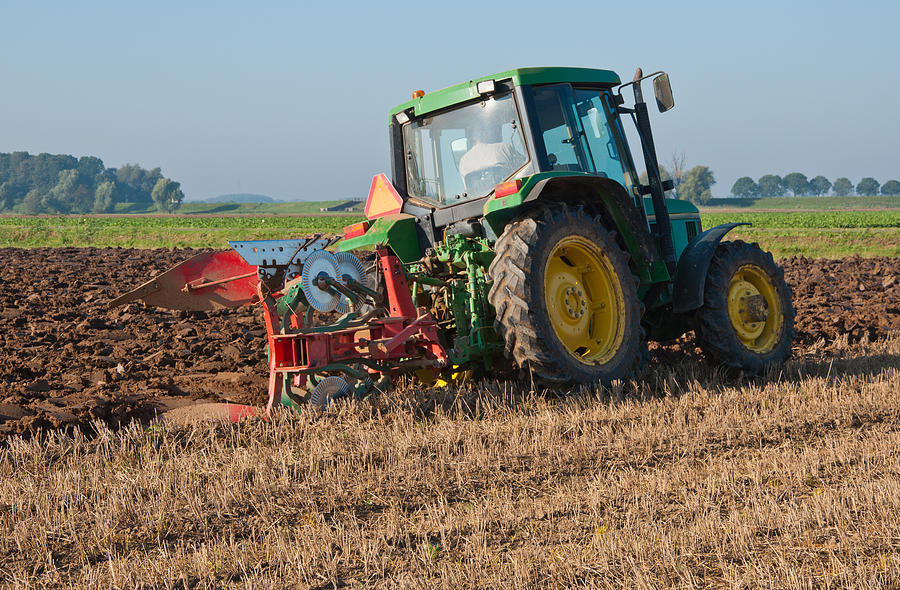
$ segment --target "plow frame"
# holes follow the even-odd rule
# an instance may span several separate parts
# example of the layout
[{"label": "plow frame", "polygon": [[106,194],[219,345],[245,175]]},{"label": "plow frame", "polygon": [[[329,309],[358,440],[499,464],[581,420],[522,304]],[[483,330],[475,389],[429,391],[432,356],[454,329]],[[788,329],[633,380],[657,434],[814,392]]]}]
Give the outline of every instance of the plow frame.
[{"label": "plow frame", "polygon": [[[275,296],[263,292],[263,282],[258,285],[268,337],[269,369],[267,415],[285,392],[285,383],[290,375],[294,386],[303,387],[310,376],[317,373],[336,372],[359,378],[364,371],[373,382],[386,378],[391,379],[402,373],[420,369],[431,370],[436,376],[448,363],[448,355],[438,336],[438,325],[429,312],[415,307],[410,286],[400,260],[389,250],[381,249],[376,252],[378,266],[382,272],[387,299],[387,309],[379,308],[363,314],[355,310],[329,325],[306,328],[304,317],[291,311],[282,318],[278,315]],[[380,311],[389,315],[372,319]],[[354,364],[365,368],[354,369]]]}]

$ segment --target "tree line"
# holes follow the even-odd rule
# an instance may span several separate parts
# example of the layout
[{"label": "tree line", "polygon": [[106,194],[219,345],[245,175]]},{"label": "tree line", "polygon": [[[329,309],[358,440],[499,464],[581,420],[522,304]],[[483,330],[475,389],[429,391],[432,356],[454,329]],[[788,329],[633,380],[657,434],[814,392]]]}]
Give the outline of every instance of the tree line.
[{"label": "tree line", "polygon": [[731,190],[733,195],[740,198],[773,197],[785,196],[789,193],[795,196],[826,196],[831,190],[835,196],[849,196],[855,194],[861,196],[874,196],[880,193],[884,195],[900,195],[900,181],[890,180],[881,185],[877,180],[871,177],[864,177],[855,185],[846,177],[837,178],[833,184],[825,177],[820,175],[810,179],[800,172],[793,172],[783,177],[772,174],[763,175],[756,181],[746,176],[737,179]]},{"label": "tree line", "polygon": [[[823,176],[816,176],[810,179],[799,171],[782,176],[771,174],[764,175],[755,181],[749,177],[741,177],[734,184],[731,190],[732,195],[739,198],[780,197],[790,194],[794,196],[825,196],[831,191],[836,196],[874,196],[880,194],[890,196],[900,195],[900,180],[888,180],[883,185],[871,177],[864,177],[855,185],[846,177],[837,178],[833,183]],[[709,167],[700,165],[685,169],[685,154],[676,152],[671,158],[668,168],[660,164],[659,169],[662,180],[672,180],[675,187],[671,196],[701,205],[707,204],[712,198],[711,188],[716,182],[712,171]],[[639,177],[642,184],[648,184],[646,172]]]},{"label": "tree line", "polygon": [[93,156],[76,157],[69,155],[41,153],[33,156],[27,152],[0,153],[0,211],[30,214],[51,213],[105,213],[113,211],[115,203],[154,203],[159,212],[173,212],[183,201],[184,196],[179,183],[163,176],[159,167],[147,170],[136,164],[126,164],[116,168],[106,168],[101,159]]}]

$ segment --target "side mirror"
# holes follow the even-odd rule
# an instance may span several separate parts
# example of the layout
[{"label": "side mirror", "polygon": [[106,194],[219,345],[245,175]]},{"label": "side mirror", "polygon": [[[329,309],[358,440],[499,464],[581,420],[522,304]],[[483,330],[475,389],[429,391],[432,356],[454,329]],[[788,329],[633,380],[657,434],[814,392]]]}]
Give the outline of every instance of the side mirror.
[{"label": "side mirror", "polygon": [[662,73],[653,80],[653,86],[659,112],[665,112],[673,108],[675,105],[668,75],[666,73]]}]

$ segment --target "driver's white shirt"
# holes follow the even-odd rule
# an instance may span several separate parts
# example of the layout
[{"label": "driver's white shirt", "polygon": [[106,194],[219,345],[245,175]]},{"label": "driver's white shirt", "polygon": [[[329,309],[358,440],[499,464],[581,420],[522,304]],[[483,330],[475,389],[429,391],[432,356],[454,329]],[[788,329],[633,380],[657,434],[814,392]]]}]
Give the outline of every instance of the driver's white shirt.
[{"label": "driver's white shirt", "polygon": [[493,167],[499,167],[510,172],[516,166],[516,151],[506,143],[500,142],[496,143],[480,143],[475,145],[461,157],[458,166],[460,174],[464,179],[468,174]]}]

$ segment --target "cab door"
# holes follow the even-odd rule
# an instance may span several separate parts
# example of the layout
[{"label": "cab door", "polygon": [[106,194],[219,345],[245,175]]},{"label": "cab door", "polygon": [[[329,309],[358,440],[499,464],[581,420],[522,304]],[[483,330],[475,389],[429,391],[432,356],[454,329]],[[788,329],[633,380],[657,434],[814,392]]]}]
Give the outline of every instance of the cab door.
[{"label": "cab door", "polygon": [[542,171],[574,171],[590,173],[615,180],[627,188],[625,173],[626,167],[621,156],[621,144],[614,129],[609,120],[604,102],[607,92],[602,89],[575,89],[569,83],[532,87],[532,97],[537,124],[537,133],[540,141],[534,141]]},{"label": "cab door", "polygon": [[582,128],[573,108],[574,98],[572,86],[567,83],[532,87],[532,98],[537,125],[535,141],[535,146],[538,151],[538,160],[541,164],[541,171],[566,171],[593,172],[594,170],[584,139]]},{"label": "cab door", "polygon": [[617,137],[607,114],[608,105],[604,105],[604,100],[608,98],[608,94],[605,90],[595,89],[574,89],[574,107],[593,167],[593,173],[615,180],[627,188],[624,174],[626,167],[623,162]]}]

